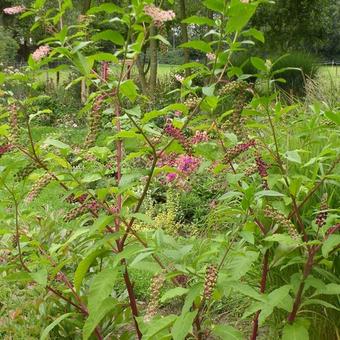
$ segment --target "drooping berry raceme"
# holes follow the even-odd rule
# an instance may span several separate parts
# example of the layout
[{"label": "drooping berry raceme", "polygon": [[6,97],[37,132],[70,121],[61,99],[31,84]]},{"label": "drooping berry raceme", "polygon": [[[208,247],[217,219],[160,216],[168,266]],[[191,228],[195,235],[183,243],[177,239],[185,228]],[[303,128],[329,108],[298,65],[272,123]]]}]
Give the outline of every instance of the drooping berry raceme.
[{"label": "drooping berry raceme", "polygon": [[16,173],[15,176],[15,177],[17,181],[21,181],[25,179],[27,177],[36,169],[37,169],[37,165],[34,163],[30,163]]},{"label": "drooping berry raceme", "polygon": [[232,148],[228,149],[225,156],[225,160],[226,162],[230,162],[242,153],[248,150],[252,147],[254,147],[256,143],[255,140],[248,140],[247,142],[239,144]]},{"label": "drooping berry raceme", "polygon": [[18,144],[19,138],[19,134],[18,115],[17,106],[14,104],[13,104],[9,106],[9,115],[8,120],[10,128],[10,133],[9,138],[10,144],[14,145]]},{"label": "drooping berry raceme", "polygon": [[270,206],[266,206],[264,210],[264,212],[265,216],[271,219],[275,222],[282,226],[288,233],[291,237],[292,239],[296,240],[300,240],[301,238],[299,234],[296,229],[295,225],[282,214],[275,209]]},{"label": "drooping berry raceme", "polygon": [[92,147],[96,140],[100,126],[101,118],[101,109],[103,102],[106,97],[106,95],[102,94],[95,99],[92,109],[89,114],[89,130],[84,143],[86,149],[87,148]]},{"label": "drooping berry raceme", "polygon": [[28,203],[32,202],[33,200],[37,198],[41,191],[50,183],[53,178],[52,174],[46,173],[38,179],[38,180],[33,186],[28,194],[25,199],[25,202]]},{"label": "drooping berry raceme", "polygon": [[0,157],[11,150],[12,149],[12,145],[10,144],[4,144],[0,146]]},{"label": "drooping berry raceme", "polygon": [[25,7],[20,5],[21,6],[16,6],[5,8],[3,10],[4,13],[8,15],[14,15],[23,13],[26,9]]},{"label": "drooping berry raceme", "polygon": [[196,131],[194,136],[191,139],[191,143],[194,144],[198,144],[204,142],[208,142],[209,140],[209,139],[208,135],[206,131]]},{"label": "drooping berry raceme", "polygon": [[41,46],[33,52],[32,56],[33,60],[37,62],[46,57],[50,52],[50,47],[47,45],[43,45]]},{"label": "drooping berry raceme", "polygon": [[155,26],[160,27],[166,22],[168,21],[172,21],[176,17],[175,13],[171,10],[167,11],[155,6],[156,5],[150,4],[152,5],[145,5],[144,8],[144,13],[151,17],[155,25]]},{"label": "drooping berry raceme", "polygon": [[206,270],[205,278],[204,287],[203,297],[207,300],[209,300],[211,297],[216,285],[218,276],[218,271],[215,265],[209,265]]},{"label": "drooping berry raceme", "polygon": [[268,166],[265,161],[264,161],[260,155],[258,155],[255,160],[256,161],[257,169],[257,170],[259,174],[262,179],[263,188],[266,190],[268,190],[269,189],[267,180],[268,176]]},{"label": "drooping berry raceme", "polygon": [[192,150],[190,141],[185,137],[182,131],[178,128],[174,127],[174,126],[171,121],[169,119],[164,128],[164,132],[169,136],[177,140],[184,148],[188,153],[191,153]]},{"label": "drooping berry raceme", "polygon": [[324,226],[326,222],[327,216],[328,218],[328,213],[327,209],[328,209],[327,199],[327,195],[324,195],[322,198],[320,209],[320,211],[316,217],[316,223],[318,226],[320,228]]},{"label": "drooping berry raceme", "polygon": [[151,283],[150,290],[150,299],[149,303],[147,307],[146,313],[144,317],[144,321],[147,322],[151,320],[157,313],[159,302],[160,292],[163,285],[165,281],[165,277],[163,273],[154,276]]}]

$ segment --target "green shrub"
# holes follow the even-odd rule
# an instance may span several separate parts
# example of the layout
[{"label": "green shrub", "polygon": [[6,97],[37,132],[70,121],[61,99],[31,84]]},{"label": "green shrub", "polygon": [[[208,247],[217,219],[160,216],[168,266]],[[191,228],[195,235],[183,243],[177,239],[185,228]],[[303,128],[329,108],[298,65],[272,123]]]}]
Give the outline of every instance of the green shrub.
[{"label": "green shrub", "polygon": [[0,26],[0,68],[2,63],[3,67],[4,66],[14,62],[16,58],[17,52],[19,48],[19,46],[17,42],[13,39],[9,32],[4,29]]}]

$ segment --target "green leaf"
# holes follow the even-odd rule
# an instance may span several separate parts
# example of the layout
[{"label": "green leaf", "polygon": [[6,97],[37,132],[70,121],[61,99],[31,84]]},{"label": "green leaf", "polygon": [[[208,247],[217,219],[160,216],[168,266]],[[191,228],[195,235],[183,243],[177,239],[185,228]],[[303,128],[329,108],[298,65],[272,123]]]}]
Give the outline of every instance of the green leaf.
[{"label": "green leaf", "polygon": [[56,147],[60,149],[70,149],[70,146],[58,140],[53,139],[49,137],[44,141],[44,145],[51,145]]},{"label": "green leaf", "polygon": [[93,225],[91,227],[90,234],[92,234],[96,232],[102,232],[106,226],[109,226],[114,220],[114,216],[112,215],[100,215],[95,221]]},{"label": "green leaf", "polygon": [[159,35],[155,35],[149,38],[151,39],[158,40],[162,42],[164,44],[168,46],[171,46],[170,42],[163,37],[162,35],[158,34]]},{"label": "green leaf", "polygon": [[340,284],[332,283],[331,284],[327,284],[324,289],[318,289],[315,293],[314,295],[339,295],[340,293]]},{"label": "green leaf", "polygon": [[125,80],[120,86],[120,90],[122,93],[123,94],[133,102],[135,101],[138,95],[137,91],[137,87],[133,80]]},{"label": "green leaf", "polygon": [[79,292],[82,281],[86,274],[89,268],[94,261],[102,252],[101,250],[95,250],[95,251],[91,253],[80,262],[75,272],[74,277],[74,285],[76,289],[77,292]]},{"label": "green leaf", "polygon": [[143,336],[143,340],[146,340],[155,339],[154,337],[159,333],[165,329],[170,327],[173,324],[177,317],[174,315],[169,315],[159,319],[155,319],[151,320],[148,324],[147,330]]},{"label": "green leaf", "polygon": [[228,325],[218,325],[213,327],[213,334],[223,340],[243,340],[245,339],[243,335],[240,331],[233,327]]},{"label": "green leaf", "polygon": [[120,45],[124,45],[125,41],[123,36],[117,31],[111,30],[107,30],[103,31],[94,35],[93,34],[92,40],[95,41],[103,40],[106,41],[110,41],[115,44]]},{"label": "green leaf", "polygon": [[282,340],[309,340],[309,336],[308,331],[305,327],[301,322],[297,322],[291,325],[287,323],[283,329],[283,333]]},{"label": "green leaf", "polygon": [[192,40],[192,41],[185,43],[181,44],[180,47],[185,48],[190,48],[194,49],[207,53],[211,52],[212,50],[209,44],[201,40]]},{"label": "green leaf", "polygon": [[90,8],[87,12],[88,15],[95,14],[101,12],[105,12],[109,14],[115,13],[119,13],[124,14],[124,10],[120,7],[112,3],[105,3],[95,7]]},{"label": "green leaf", "polygon": [[331,234],[324,243],[322,247],[322,255],[326,258],[327,258],[329,254],[334,248],[339,246],[340,244],[340,235],[336,234]]},{"label": "green leaf", "polygon": [[284,245],[298,245],[302,243],[298,241],[293,239],[287,234],[275,234],[269,236],[264,239],[266,241],[273,242],[277,242]]},{"label": "green leaf", "polygon": [[186,337],[188,333],[192,333],[192,329],[193,327],[192,325],[197,314],[197,310],[192,312],[188,312],[179,316],[175,322],[171,331],[172,336],[174,340],[185,340]]},{"label": "green leaf", "polygon": [[48,336],[50,331],[62,321],[67,318],[74,314],[75,313],[67,313],[62,315],[55,320],[44,329],[40,337],[40,340],[44,340],[47,339]]},{"label": "green leaf", "polygon": [[31,272],[30,275],[34,281],[38,283],[40,285],[44,287],[46,287],[47,283],[48,273],[46,267],[43,267],[43,268],[36,272]]},{"label": "green leaf", "polygon": [[119,63],[119,62],[118,58],[114,55],[110,53],[101,52],[103,53],[99,53],[88,56],[89,61],[90,60],[97,61],[104,61],[113,62],[117,64]]},{"label": "green leaf", "polygon": [[231,6],[231,7],[228,14],[229,15],[229,19],[227,23],[226,29],[228,33],[239,31],[246,26],[249,21],[255,12],[258,4],[256,3],[242,4],[244,3],[238,3],[235,5]]},{"label": "green leaf", "polygon": [[182,23],[191,24],[202,25],[215,26],[215,21],[207,17],[203,17],[194,15],[195,16],[192,16],[183,20],[182,19]]},{"label": "green leaf", "polygon": [[271,190],[262,190],[264,191],[257,192],[255,195],[257,198],[266,197],[284,197],[285,195],[279,192]]},{"label": "green leaf", "polygon": [[260,31],[254,28],[252,28],[248,30],[243,32],[242,35],[247,36],[251,36],[260,41],[263,43],[265,42],[264,34]]},{"label": "green leaf", "polygon": [[97,304],[97,308],[92,313],[91,311],[89,316],[85,322],[83,329],[83,340],[85,340],[89,339],[91,335],[100,321],[104,318],[107,313],[114,309],[116,305],[115,301],[111,298],[106,298],[101,304]]},{"label": "green leaf", "polygon": [[112,291],[117,276],[117,272],[116,268],[111,268],[107,267],[96,275],[93,280],[90,286],[88,296],[88,307],[90,314],[94,312],[98,305],[99,305],[109,296]]},{"label": "green leaf", "polygon": [[256,57],[251,57],[251,62],[255,68],[261,71],[267,72],[267,67],[264,60],[260,58]]},{"label": "green leaf", "polygon": [[292,150],[294,151],[287,151],[284,155],[284,157],[288,160],[296,163],[301,164],[302,162],[301,158],[297,150]]},{"label": "green leaf", "polygon": [[338,112],[326,111],[325,114],[326,117],[331,120],[338,125],[340,125],[340,112]]},{"label": "green leaf", "polygon": [[218,12],[223,13],[224,7],[224,0],[204,0],[203,3],[203,5],[207,8]]},{"label": "green leaf", "polygon": [[89,183],[97,181],[101,179],[103,177],[100,174],[96,173],[94,174],[86,174],[82,180],[82,183]]},{"label": "green leaf", "polygon": [[163,304],[166,301],[175,297],[181,296],[187,293],[189,289],[181,287],[177,287],[172,289],[171,289],[165,292],[163,296],[162,296],[160,300]]}]

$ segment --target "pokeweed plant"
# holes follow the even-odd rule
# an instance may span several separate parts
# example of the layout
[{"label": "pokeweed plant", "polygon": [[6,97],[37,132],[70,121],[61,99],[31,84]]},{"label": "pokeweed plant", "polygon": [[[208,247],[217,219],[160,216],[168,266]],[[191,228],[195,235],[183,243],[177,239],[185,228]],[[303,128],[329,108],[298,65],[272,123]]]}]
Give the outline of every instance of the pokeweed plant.
[{"label": "pokeweed plant", "polygon": [[[42,340],[58,326],[76,338],[158,339],[213,338],[230,339],[257,338],[261,326],[274,315],[280,320],[277,326],[283,339],[308,339],[309,318],[308,306],[315,305],[339,311],[339,304],[322,297],[340,294],[338,272],[340,227],[337,204],[340,200],[335,188],[339,175],[339,120],[336,112],[325,111],[315,104],[312,115],[301,111],[299,105],[286,106],[280,102],[279,93],[270,91],[281,70],[272,72],[272,63],[254,56],[251,61],[259,73],[255,75],[268,85],[264,95],[258,95],[240,68],[231,65],[231,55],[256,40],[264,41],[262,33],[246,26],[258,6],[268,1],[206,0],[202,3],[214,16],[186,18],[184,23],[208,26],[209,41],[195,40],[181,45],[207,54],[207,64],[196,62],[183,65],[179,69],[191,71],[187,77],[177,75],[178,89],[174,103],[160,109],[152,109],[152,93],[142,93],[138,79],[131,78],[133,64],[138,64],[143,50],[154,40],[166,43],[166,39],[155,32],[166,22],[174,19],[174,13],[156,6],[153,1],[133,0],[121,6],[108,2],[93,7],[74,25],[68,27],[63,19],[72,7],[71,0],[60,1],[58,8],[44,9],[45,1],[36,0],[29,9],[21,8],[22,17],[36,15],[34,29],[41,26],[49,35],[29,58],[26,73],[0,78],[4,84],[19,80],[25,83],[31,96],[24,98],[5,90],[1,99],[2,103],[1,148],[2,243],[6,245],[3,275],[6,280],[31,283],[45,287],[61,314],[42,332]],[[208,238],[168,235],[160,229],[154,231],[152,218],[144,213],[144,201],[154,181],[183,190],[190,190],[190,178],[205,170],[224,180],[225,191],[211,207],[210,223],[217,224]],[[74,146],[62,138],[35,138],[33,119],[49,111],[40,111],[34,93],[37,78],[46,68],[49,73],[72,69],[80,75],[71,85],[83,81],[91,91],[82,111],[88,114],[88,132],[82,144]],[[246,296],[249,302],[242,318],[251,320],[249,327],[238,329],[230,323],[219,321],[218,305],[228,311],[228,300],[236,294]],[[146,304],[138,301],[131,273],[136,270],[152,274],[150,300]],[[112,28],[98,31],[88,25],[97,14]],[[115,47],[114,54],[103,50],[102,41],[110,41]],[[160,306],[175,301],[180,305],[168,312]],[[43,197],[61,208],[53,211],[38,197]],[[100,121],[104,113],[110,116],[110,124],[103,128]],[[193,85],[196,76],[205,79],[204,86]],[[141,231],[134,228],[137,222],[150,226]],[[232,109],[224,111],[224,102],[231,99]],[[272,280],[271,272],[285,277],[280,281]]]}]

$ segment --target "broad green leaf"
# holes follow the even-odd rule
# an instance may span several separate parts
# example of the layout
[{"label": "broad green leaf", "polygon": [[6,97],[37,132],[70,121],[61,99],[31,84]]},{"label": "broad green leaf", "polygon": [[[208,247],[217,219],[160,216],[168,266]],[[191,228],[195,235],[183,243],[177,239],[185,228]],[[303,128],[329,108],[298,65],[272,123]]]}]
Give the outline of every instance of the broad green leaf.
[{"label": "broad green leaf", "polygon": [[124,10],[120,7],[112,3],[105,3],[98,6],[90,8],[87,12],[88,15],[95,14],[101,12],[105,12],[109,14],[115,13],[119,13],[123,14],[124,12]]},{"label": "broad green leaf", "polygon": [[340,111],[337,112],[327,111],[326,110],[325,115],[326,117],[331,120],[338,125],[340,125]]},{"label": "broad green leaf", "polygon": [[31,272],[30,275],[34,281],[38,283],[40,285],[44,287],[47,285],[47,281],[48,273],[46,267],[43,267],[43,268],[39,270],[36,272]]},{"label": "broad green leaf", "polygon": [[194,49],[207,53],[211,52],[212,50],[209,44],[201,40],[192,40],[192,41],[185,43],[181,44],[180,47],[185,48],[190,48]]},{"label": "broad green leaf", "polygon": [[258,57],[251,57],[251,62],[255,68],[261,71],[267,72],[265,71],[267,71],[267,67],[265,61],[262,59]]},{"label": "broad green leaf", "polygon": [[123,94],[133,102],[135,101],[138,95],[137,91],[137,87],[133,80],[125,80],[120,86],[120,90],[122,94]]},{"label": "broad green leaf", "polygon": [[254,28],[252,28],[246,31],[242,32],[242,35],[247,36],[251,36],[260,41],[263,43],[265,42],[264,34],[260,31]]},{"label": "broad green leaf", "polygon": [[292,150],[294,151],[287,151],[284,155],[285,158],[290,161],[300,164],[302,163],[301,157],[298,152],[297,150]]},{"label": "broad green leaf", "polygon": [[263,240],[271,242],[277,242],[281,244],[288,245],[298,245],[302,243],[298,241],[293,239],[287,234],[275,234],[273,235],[268,236]]},{"label": "broad green leaf", "polygon": [[101,250],[95,250],[95,251],[91,253],[80,262],[75,272],[74,277],[74,285],[75,287],[77,292],[79,292],[82,281],[86,274],[89,268],[93,262],[102,252]]},{"label": "broad green leaf", "polygon": [[95,221],[93,225],[91,226],[90,233],[91,234],[98,232],[100,233],[101,232],[105,229],[105,227],[110,225],[114,220],[114,216],[112,215],[100,215]]},{"label": "broad green leaf", "polygon": [[156,335],[165,329],[168,328],[173,324],[177,317],[174,315],[169,315],[162,318],[155,319],[151,320],[148,324],[147,330],[145,334],[143,334],[143,340],[148,340],[155,339]]},{"label": "broad green leaf", "polygon": [[193,24],[199,25],[203,25],[214,26],[215,24],[214,20],[211,19],[207,17],[203,17],[194,15],[195,16],[192,16],[183,20],[182,19],[182,23]]},{"label": "broad green leaf", "polygon": [[283,329],[283,333],[282,340],[309,340],[309,336],[308,331],[302,323],[298,322],[297,322],[293,324],[288,324],[287,323]]},{"label": "broad green leaf", "polygon": [[176,288],[171,289],[165,292],[163,296],[162,296],[160,300],[163,304],[166,301],[175,297],[181,296],[185,294],[189,291],[187,288],[180,287],[176,287]]},{"label": "broad green leaf", "polygon": [[44,340],[48,338],[49,332],[62,321],[67,318],[74,314],[75,313],[67,313],[62,315],[56,319],[44,329],[40,337],[40,340]]},{"label": "broad green leaf", "polygon": [[204,0],[203,3],[203,5],[207,8],[218,12],[223,13],[225,0]]},{"label": "broad green leaf", "polygon": [[326,258],[327,258],[330,252],[334,249],[340,245],[340,235],[338,234],[331,234],[324,243],[322,247],[322,255]]},{"label": "broad green leaf", "polygon": [[102,303],[97,305],[95,311],[91,312],[90,312],[89,316],[85,322],[83,329],[83,340],[85,340],[89,339],[96,327],[105,316],[108,313],[115,308],[116,303],[115,302],[112,298],[106,298]]},{"label": "broad green leaf", "polygon": [[101,179],[103,177],[100,174],[96,173],[94,174],[86,174],[82,180],[82,183],[89,183],[97,181]]},{"label": "broad green leaf", "polygon": [[108,267],[103,270],[96,275],[93,280],[90,286],[88,296],[88,307],[90,314],[94,312],[98,305],[99,305],[109,296],[112,291],[117,275],[117,268],[112,268]]},{"label": "broad green leaf", "polygon": [[231,326],[227,325],[218,325],[213,327],[213,334],[220,338],[218,339],[225,340],[244,340],[245,338],[241,332],[235,328]]},{"label": "broad green leaf", "polygon": [[256,3],[242,4],[244,3],[239,3],[231,7],[228,13],[229,17],[226,28],[228,33],[239,31],[246,26],[249,21],[255,12],[258,4]]},{"label": "broad green leaf", "polygon": [[279,192],[271,190],[262,190],[264,191],[257,192],[255,195],[257,198],[266,197],[284,197],[285,195]]},{"label": "broad green leaf", "polygon": [[123,36],[118,31],[110,30],[107,30],[103,31],[94,35],[93,35],[92,39],[93,41],[97,41],[101,40],[110,41],[115,44],[120,45],[124,45],[125,41]]},{"label": "broad green leaf", "polygon": [[192,331],[193,326],[192,325],[197,314],[197,310],[192,312],[188,312],[179,316],[175,322],[171,331],[172,336],[174,340],[185,340],[185,339],[189,332],[190,334]]},{"label": "broad green leaf", "polygon": [[49,137],[44,141],[44,145],[51,145],[56,147],[60,149],[70,149],[70,146],[58,140],[53,139]]},{"label": "broad green leaf", "polygon": [[89,56],[88,58],[89,60],[100,61],[104,61],[113,62],[117,64],[119,63],[119,62],[118,58],[114,55],[110,53],[102,52],[101,53],[97,53]]}]

